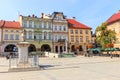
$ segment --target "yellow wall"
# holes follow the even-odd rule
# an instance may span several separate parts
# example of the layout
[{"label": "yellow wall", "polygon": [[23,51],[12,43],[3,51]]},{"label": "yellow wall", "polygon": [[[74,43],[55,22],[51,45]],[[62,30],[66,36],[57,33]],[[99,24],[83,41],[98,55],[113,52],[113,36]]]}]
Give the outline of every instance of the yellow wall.
[{"label": "yellow wall", "polygon": [[[68,34],[69,38],[69,42],[74,43],[76,42],[76,35],[78,37],[79,43],[87,43],[86,40],[86,36],[90,37],[89,38],[89,42],[91,42],[91,30],[89,29],[81,29],[82,30],[82,34],[80,34],[80,29],[72,29],[69,28]],[[80,36],[83,36],[83,42],[80,42]],[[74,42],[71,42],[71,36],[75,37],[74,38]],[[70,30],[73,30],[74,33],[72,34],[71,35]],[[78,30],[78,34],[75,34],[75,30]],[[86,30],[88,30],[88,34],[85,33]]]},{"label": "yellow wall", "polygon": [[[80,34],[80,29],[76,29],[69,28],[68,31],[68,39],[70,47],[69,45],[70,48],[72,45],[82,45],[83,49],[83,51],[86,51],[86,47],[89,42],[90,44],[92,39],[91,36],[91,29],[81,29],[82,30],[82,34]],[[74,38],[74,42],[71,42],[71,36],[75,37]],[[80,36],[83,36],[83,42],[80,41]],[[75,30],[78,30],[78,34],[75,33]],[[86,36],[87,36],[89,41],[86,41]],[[73,30],[73,34],[71,34],[71,30]],[[86,30],[88,30],[88,34],[86,34]],[[78,37],[78,41],[76,41],[76,37]]]},{"label": "yellow wall", "polygon": [[107,29],[114,30],[115,30],[117,39],[117,41],[115,42],[120,43],[120,21],[116,21],[118,22],[115,22],[111,24],[110,23],[107,27]]},{"label": "yellow wall", "polygon": [[[3,33],[3,41],[14,41],[12,42],[17,41],[23,41],[23,29],[11,28],[4,28]],[[10,35],[13,34],[14,36],[14,40],[10,40]],[[8,40],[5,40],[5,34],[8,34]],[[19,35],[19,40],[16,40],[15,37],[17,35]],[[16,32],[17,31],[19,32]]]},{"label": "yellow wall", "polygon": [[117,41],[115,42],[114,47],[119,47],[120,49],[120,21],[118,21],[113,23],[112,23],[108,25],[107,24],[107,29],[115,30],[116,34]]}]

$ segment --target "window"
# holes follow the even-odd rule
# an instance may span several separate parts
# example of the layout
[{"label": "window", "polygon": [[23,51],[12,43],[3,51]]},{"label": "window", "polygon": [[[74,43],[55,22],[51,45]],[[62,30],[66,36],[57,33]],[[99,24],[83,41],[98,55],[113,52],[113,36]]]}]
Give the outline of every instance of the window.
[{"label": "window", "polygon": [[89,43],[89,38],[90,37],[86,36],[86,42]]},{"label": "window", "polygon": [[34,28],[37,28],[37,24],[38,23],[34,22]]},{"label": "window", "polygon": [[60,26],[59,25],[59,30],[62,31],[62,27]]},{"label": "window", "polygon": [[57,35],[55,35],[55,39],[54,37],[55,41],[59,40],[57,38]]},{"label": "window", "polygon": [[5,30],[5,32],[8,32],[8,30]]},{"label": "window", "polygon": [[88,30],[86,30],[85,33],[88,34]]},{"label": "window", "polygon": [[48,26],[49,29],[51,29],[51,23],[49,23]]},{"label": "window", "polygon": [[62,39],[62,35],[61,36],[60,34],[59,39]]},{"label": "window", "polygon": [[23,27],[27,27],[27,21],[24,21],[23,23]]},{"label": "window", "polygon": [[75,33],[78,34],[78,30],[75,30]]},{"label": "window", "polygon": [[75,37],[71,36],[71,42],[74,42],[74,38]]},{"label": "window", "polygon": [[80,32],[81,35],[83,33],[81,29]]},{"label": "window", "polygon": [[32,21],[29,21],[29,28],[32,28]]},{"label": "window", "polygon": [[49,40],[53,39],[52,38],[51,34],[49,34]]},{"label": "window", "polygon": [[76,38],[76,42],[79,42],[79,39],[77,35]]},{"label": "window", "polygon": [[16,32],[19,32],[17,29]]},{"label": "window", "polygon": [[59,21],[63,19],[62,16],[58,16],[58,19]]},{"label": "window", "polygon": [[39,26],[39,28],[42,28],[42,23],[40,21]]},{"label": "window", "polygon": [[5,34],[5,35],[4,39],[7,40],[8,40],[8,34]]},{"label": "window", "polygon": [[80,42],[83,42],[83,36],[80,36]]},{"label": "window", "polygon": [[39,34],[39,40],[42,40],[42,34]]},{"label": "window", "polygon": [[64,26],[64,31],[66,31],[66,26]]},{"label": "window", "polygon": [[66,36],[62,36],[64,37],[62,38],[66,40],[68,38]]},{"label": "window", "polygon": [[14,40],[14,35],[12,34],[10,34],[10,40]]},{"label": "window", "polygon": [[56,31],[57,30],[57,26],[53,27],[56,28],[54,30]]},{"label": "window", "polygon": [[70,33],[73,34],[73,30],[70,30]]},{"label": "window", "polygon": [[19,35],[16,35],[16,38],[14,39],[19,40]]},{"label": "window", "polygon": [[39,40],[39,35],[37,34],[34,35],[34,40]]},{"label": "window", "polygon": [[29,39],[32,39],[32,32],[30,30],[29,35]]},{"label": "window", "polygon": [[47,22],[44,22],[44,27],[46,30],[47,26]]},{"label": "window", "polygon": [[14,32],[12,29],[11,32]]},{"label": "window", "polygon": [[47,38],[47,34],[45,32],[44,34],[44,40],[48,39]]}]

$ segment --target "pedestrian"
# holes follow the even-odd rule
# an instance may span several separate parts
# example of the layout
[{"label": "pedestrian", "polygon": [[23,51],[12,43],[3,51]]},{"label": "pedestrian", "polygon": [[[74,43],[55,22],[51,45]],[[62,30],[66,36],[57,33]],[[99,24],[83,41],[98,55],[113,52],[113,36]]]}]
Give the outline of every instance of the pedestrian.
[{"label": "pedestrian", "polygon": [[9,53],[7,56],[6,54],[6,56],[7,61],[10,57]]},{"label": "pedestrian", "polygon": [[111,58],[112,60],[113,56],[111,53]]}]

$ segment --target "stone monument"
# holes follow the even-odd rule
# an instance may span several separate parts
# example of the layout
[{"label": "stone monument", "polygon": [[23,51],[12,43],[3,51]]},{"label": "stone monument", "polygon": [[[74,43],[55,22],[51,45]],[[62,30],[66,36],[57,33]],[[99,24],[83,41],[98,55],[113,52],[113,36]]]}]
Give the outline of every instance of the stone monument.
[{"label": "stone monument", "polygon": [[20,42],[16,45],[18,45],[19,51],[18,50],[19,55],[18,58],[19,56],[18,61],[18,68],[21,68],[30,67],[30,65],[28,59],[28,49],[29,43],[27,42]]},{"label": "stone monument", "polygon": [[29,64],[28,55],[28,49],[29,43],[27,42],[20,42],[16,45],[18,45],[18,63],[16,67],[17,68],[11,68],[8,70],[13,72],[14,71],[28,71],[35,70],[39,70],[39,67],[32,67],[30,63]]}]

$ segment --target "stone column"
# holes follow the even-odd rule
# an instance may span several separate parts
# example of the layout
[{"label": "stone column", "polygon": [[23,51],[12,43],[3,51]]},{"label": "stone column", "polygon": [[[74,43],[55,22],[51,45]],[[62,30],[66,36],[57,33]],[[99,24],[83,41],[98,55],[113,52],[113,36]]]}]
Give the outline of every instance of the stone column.
[{"label": "stone column", "polygon": [[17,44],[19,49],[18,54],[19,54],[18,63],[18,67],[22,68],[25,67],[30,67],[28,60],[28,49],[29,43],[27,42],[20,42]]},{"label": "stone column", "polygon": [[60,53],[60,46],[58,44],[58,53]]},{"label": "stone column", "polygon": [[65,52],[64,47],[64,45],[62,45],[62,51]]}]

